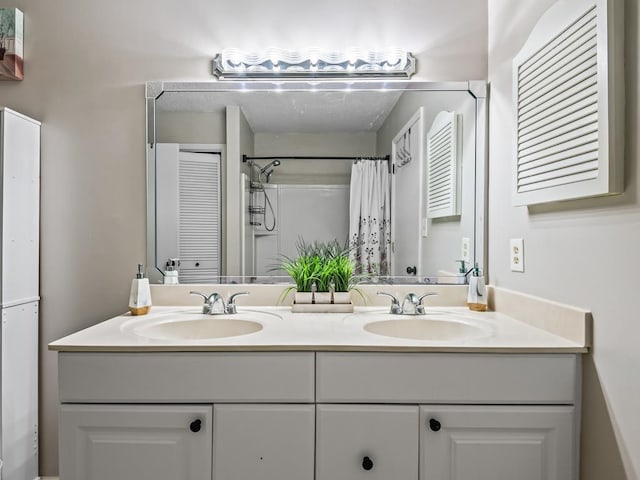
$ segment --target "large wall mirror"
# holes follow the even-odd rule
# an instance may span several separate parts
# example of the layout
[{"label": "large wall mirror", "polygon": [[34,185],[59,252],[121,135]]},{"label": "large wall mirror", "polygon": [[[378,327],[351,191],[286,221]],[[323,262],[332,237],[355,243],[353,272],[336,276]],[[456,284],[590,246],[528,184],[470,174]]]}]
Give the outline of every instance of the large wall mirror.
[{"label": "large wall mirror", "polygon": [[270,282],[287,280],[277,266],[284,256],[295,257],[298,243],[338,241],[341,245],[360,245],[359,266],[369,281],[408,283],[465,283],[461,272],[485,262],[485,241],[486,84],[482,82],[345,82],[267,82],[147,83],[148,263],[151,280],[162,284],[165,271],[178,265],[179,283]]}]

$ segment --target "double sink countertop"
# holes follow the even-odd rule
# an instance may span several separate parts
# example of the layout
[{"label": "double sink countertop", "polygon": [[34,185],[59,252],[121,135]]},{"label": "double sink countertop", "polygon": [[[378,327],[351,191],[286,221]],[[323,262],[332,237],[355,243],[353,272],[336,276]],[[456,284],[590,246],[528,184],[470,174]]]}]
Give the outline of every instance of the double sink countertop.
[{"label": "double sink countertop", "polygon": [[[585,353],[589,345],[589,313],[575,309],[567,315],[560,312],[557,316],[562,325],[548,327],[549,319],[541,323],[531,319],[535,312],[528,311],[522,318],[499,312],[473,312],[465,307],[437,306],[427,308],[425,315],[391,315],[387,307],[356,307],[354,313],[292,313],[290,307],[259,306],[239,307],[236,315],[201,315],[201,308],[192,306],[154,306],[149,314],[142,316],[120,315],[50,343],[49,350],[85,352],[185,352],[222,351],[344,351],[504,353]],[[539,314],[549,315],[549,308],[541,308]],[[232,336],[215,337],[221,333]],[[518,299],[506,299],[513,303]]]}]

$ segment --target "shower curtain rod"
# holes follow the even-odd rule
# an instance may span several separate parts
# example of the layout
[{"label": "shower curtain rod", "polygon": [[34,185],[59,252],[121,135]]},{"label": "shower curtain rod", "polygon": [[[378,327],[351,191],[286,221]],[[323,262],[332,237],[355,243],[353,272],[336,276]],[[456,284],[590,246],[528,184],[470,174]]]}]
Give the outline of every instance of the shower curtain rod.
[{"label": "shower curtain rod", "polygon": [[390,161],[390,155],[380,157],[372,156],[323,156],[248,156],[244,153],[242,156],[242,162],[245,163],[251,160],[283,160],[287,159],[310,160],[351,160],[353,161],[366,159],[373,160],[381,160]]}]

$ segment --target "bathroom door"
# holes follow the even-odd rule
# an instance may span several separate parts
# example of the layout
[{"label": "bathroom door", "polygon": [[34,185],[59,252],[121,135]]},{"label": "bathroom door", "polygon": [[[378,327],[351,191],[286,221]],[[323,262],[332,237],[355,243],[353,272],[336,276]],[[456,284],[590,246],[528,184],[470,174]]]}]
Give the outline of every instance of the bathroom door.
[{"label": "bathroom door", "polygon": [[421,275],[421,250],[422,236],[427,234],[422,227],[426,219],[423,219],[423,187],[424,181],[423,174],[423,115],[421,107],[394,138],[392,146],[392,159],[394,167],[392,178],[392,214],[391,218],[392,246],[391,274],[395,276],[416,275]]}]

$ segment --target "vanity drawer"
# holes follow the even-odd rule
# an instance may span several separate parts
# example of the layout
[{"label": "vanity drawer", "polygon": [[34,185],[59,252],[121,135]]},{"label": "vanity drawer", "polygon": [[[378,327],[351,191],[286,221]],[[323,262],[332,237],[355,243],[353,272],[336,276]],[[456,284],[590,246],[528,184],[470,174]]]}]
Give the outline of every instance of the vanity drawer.
[{"label": "vanity drawer", "polygon": [[59,354],[59,395],[61,403],[118,403],[223,402],[312,403],[314,399],[314,352],[267,352],[138,353],[100,353],[64,352]]},{"label": "vanity drawer", "polygon": [[576,355],[524,354],[490,354],[348,353],[328,352],[317,353],[316,362],[317,367],[316,392],[318,403],[451,403],[478,404],[574,404],[576,395],[578,376]]}]

